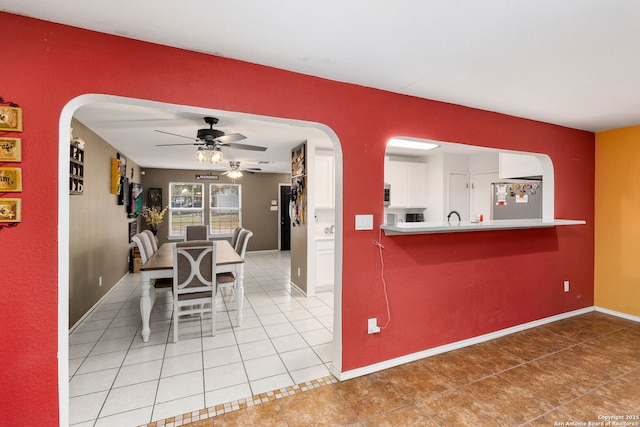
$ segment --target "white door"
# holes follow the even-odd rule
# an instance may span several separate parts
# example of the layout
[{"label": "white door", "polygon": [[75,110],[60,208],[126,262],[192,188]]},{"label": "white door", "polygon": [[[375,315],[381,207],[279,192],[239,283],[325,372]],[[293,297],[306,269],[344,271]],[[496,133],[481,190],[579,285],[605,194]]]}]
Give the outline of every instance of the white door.
[{"label": "white door", "polygon": [[474,217],[478,215],[483,215],[484,220],[491,220],[491,202],[492,198],[491,191],[491,184],[494,182],[499,181],[499,176],[498,172],[490,172],[488,173],[482,173],[472,174],[471,179],[471,210],[470,214]]},{"label": "white door", "polygon": [[455,210],[460,214],[462,221],[469,221],[469,193],[468,174],[465,172],[449,172],[448,187],[448,212]]}]

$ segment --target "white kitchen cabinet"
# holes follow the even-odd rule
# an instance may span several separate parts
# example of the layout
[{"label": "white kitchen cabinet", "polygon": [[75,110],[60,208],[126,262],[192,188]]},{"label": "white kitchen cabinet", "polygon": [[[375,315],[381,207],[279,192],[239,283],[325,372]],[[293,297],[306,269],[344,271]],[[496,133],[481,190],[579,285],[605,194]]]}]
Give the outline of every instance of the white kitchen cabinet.
[{"label": "white kitchen cabinet", "polygon": [[316,288],[316,292],[327,291],[333,290],[334,286],[334,260],[335,256],[334,241],[333,239],[320,239],[316,241],[316,269],[317,275]]},{"label": "white kitchen cabinet", "polygon": [[331,156],[316,155],[315,160],[316,169],[315,190],[315,204],[316,208],[334,208],[334,158]]},{"label": "white kitchen cabinet", "polygon": [[543,176],[542,165],[537,156],[533,155],[525,154],[499,153],[499,175],[501,179],[508,178],[514,178],[538,176]]},{"label": "white kitchen cabinet", "polygon": [[420,163],[392,160],[391,159],[386,163],[385,172],[385,182],[390,185],[390,208],[425,208],[427,205],[427,165],[424,163]]}]

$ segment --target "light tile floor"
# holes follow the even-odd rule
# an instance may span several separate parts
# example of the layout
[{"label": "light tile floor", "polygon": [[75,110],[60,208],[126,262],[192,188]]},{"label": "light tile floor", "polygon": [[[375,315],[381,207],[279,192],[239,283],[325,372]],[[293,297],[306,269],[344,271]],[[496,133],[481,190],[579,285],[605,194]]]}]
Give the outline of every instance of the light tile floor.
[{"label": "light tile floor", "polygon": [[281,389],[289,388],[308,381],[329,376],[333,334],[333,292],[324,292],[308,299],[290,285],[290,252],[269,252],[247,253],[245,269],[245,294],[243,327],[235,328],[235,295],[228,291],[218,295],[217,334],[212,338],[210,318],[180,319],[179,343],[172,343],[171,325],[172,303],[170,291],[160,290],[151,315],[151,335],[148,343],[142,343],[139,305],[140,274],[129,274],[69,335],[69,359],[70,424],[77,427],[94,426],[135,426]]}]

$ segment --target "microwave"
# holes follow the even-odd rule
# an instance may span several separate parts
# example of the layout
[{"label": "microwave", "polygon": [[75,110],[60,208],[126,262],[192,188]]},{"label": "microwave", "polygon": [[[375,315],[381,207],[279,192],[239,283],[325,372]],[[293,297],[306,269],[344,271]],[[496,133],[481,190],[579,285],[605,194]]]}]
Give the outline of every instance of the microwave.
[{"label": "microwave", "polygon": [[406,213],[405,216],[405,222],[424,222],[424,214],[422,213]]},{"label": "microwave", "polygon": [[390,206],[390,186],[389,184],[385,184],[384,187],[384,206]]}]

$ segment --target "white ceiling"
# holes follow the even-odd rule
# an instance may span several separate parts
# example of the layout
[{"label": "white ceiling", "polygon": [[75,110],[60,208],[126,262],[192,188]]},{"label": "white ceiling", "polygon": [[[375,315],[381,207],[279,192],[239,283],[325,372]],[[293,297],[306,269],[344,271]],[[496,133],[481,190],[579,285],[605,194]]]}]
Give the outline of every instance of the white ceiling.
[{"label": "white ceiling", "polygon": [[[142,167],[152,168],[207,170],[229,170],[228,161],[241,161],[240,168],[260,168],[262,172],[279,173],[291,173],[291,149],[306,141],[321,149],[332,150],[332,143],[326,133],[311,124],[198,108],[127,99],[121,101],[115,98],[113,102],[92,102],[75,110],[74,117],[108,142],[119,151]],[[193,143],[200,143],[196,138],[198,128],[210,128],[204,121],[204,116],[212,116],[220,119],[213,129],[221,130],[227,134],[240,133],[248,138],[236,143],[267,147],[266,151],[241,150],[228,147],[222,148],[225,160],[222,164],[196,163],[195,158],[197,148]],[[157,146],[161,144],[185,144],[177,146]],[[169,135],[161,132],[168,132],[179,136]]]},{"label": "white ceiling", "polygon": [[[633,0],[393,0],[327,0],[315,2],[295,0],[262,1],[232,0],[192,0],[182,3],[166,0],[84,0],[80,8],[75,0],[0,0],[0,10],[122,36],[246,61],[336,80],[538,120],[584,130],[597,131],[640,124],[640,2]],[[229,129],[243,133],[241,123],[230,121]],[[192,133],[201,126],[196,121],[191,124]]]}]

